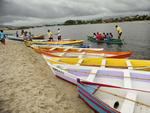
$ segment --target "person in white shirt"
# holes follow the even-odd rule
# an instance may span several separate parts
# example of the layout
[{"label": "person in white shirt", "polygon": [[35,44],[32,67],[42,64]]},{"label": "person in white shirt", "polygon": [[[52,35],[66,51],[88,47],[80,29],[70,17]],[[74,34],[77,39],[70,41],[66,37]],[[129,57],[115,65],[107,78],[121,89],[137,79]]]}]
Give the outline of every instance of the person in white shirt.
[{"label": "person in white shirt", "polygon": [[58,27],[57,37],[58,35],[58,41],[62,40],[61,39],[60,27],[59,29]]}]

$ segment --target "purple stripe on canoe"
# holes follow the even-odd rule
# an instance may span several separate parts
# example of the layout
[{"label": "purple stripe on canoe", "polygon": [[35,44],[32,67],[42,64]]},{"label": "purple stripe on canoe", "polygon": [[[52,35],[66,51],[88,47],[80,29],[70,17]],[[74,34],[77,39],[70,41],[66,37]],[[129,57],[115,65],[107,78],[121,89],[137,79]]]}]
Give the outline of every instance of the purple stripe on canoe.
[{"label": "purple stripe on canoe", "polygon": [[124,73],[120,71],[114,71],[110,70],[112,71],[106,70],[98,70],[97,73],[99,75],[112,75],[119,76],[119,77],[124,75]]},{"label": "purple stripe on canoe", "polygon": [[91,71],[92,70],[82,69],[69,69],[68,72],[75,75],[80,76],[88,76]]},{"label": "purple stripe on canoe", "polygon": [[[133,80],[140,81],[141,81],[141,80],[145,82],[150,82],[150,77],[150,73],[149,75],[147,74],[134,73],[132,71],[131,76],[131,77],[136,78],[141,78],[141,79],[135,79]],[[149,79],[149,80],[142,80],[143,77],[143,79]]]},{"label": "purple stripe on canoe", "polygon": [[[116,79],[116,78],[119,79],[123,79],[123,75],[124,73],[120,71],[116,71],[102,70],[98,70],[97,75],[99,75],[95,77],[98,78],[109,78]],[[106,76],[109,75],[110,75],[110,76]],[[111,76],[112,75],[112,78]],[[113,77],[114,76],[116,77]],[[117,78],[117,77],[118,77],[119,78]]]}]

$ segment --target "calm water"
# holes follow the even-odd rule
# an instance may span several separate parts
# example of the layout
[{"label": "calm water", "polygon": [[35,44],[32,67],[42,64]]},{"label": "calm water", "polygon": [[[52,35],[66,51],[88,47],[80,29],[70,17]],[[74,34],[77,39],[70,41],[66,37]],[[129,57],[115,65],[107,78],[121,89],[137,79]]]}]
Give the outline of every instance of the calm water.
[{"label": "calm water", "polygon": [[94,32],[112,32],[115,38],[117,35],[115,31],[115,23],[103,24],[96,24],[80,25],[62,26],[56,27],[58,26],[46,27],[30,29],[30,31],[36,34],[47,34],[47,30],[49,29],[53,32],[57,32],[57,28],[61,28],[61,31],[64,39],[65,38],[74,39],[85,40],[86,42],[87,43],[91,45],[91,47],[102,48],[104,48],[106,52],[107,51],[126,51],[130,50],[134,52],[131,58],[140,59],[150,59],[150,21],[143,21],[139,22],[132,22],[118,23],[122,28],[123,29],[123,33],[122,38],[125,40],[126,44],[122,46],[114,45],[100,44],[94,43],[87,41],[87,34],[88,35],[93,33]]}]

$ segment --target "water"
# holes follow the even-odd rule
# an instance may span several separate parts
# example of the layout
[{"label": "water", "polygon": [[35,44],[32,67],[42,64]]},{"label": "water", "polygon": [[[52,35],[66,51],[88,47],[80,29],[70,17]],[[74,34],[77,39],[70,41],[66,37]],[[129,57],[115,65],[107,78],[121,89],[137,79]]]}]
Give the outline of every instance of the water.
[{"label": "water", "polygon": [[126,51],[130,50],[134,52],[132,56],[129,58],[140,59],[150,59],[150,21],[139,21],[141,22],[134,21],[136,22],[131,22],[117,23],[123,30],[122,40],[123,39],[124,39],[126,43],[122,46],[114,45],[101,44],[93,43],[87,40],[87,35],[89,35],[93,33],[94,32],[112,32],[115,38],[116,36],[117,38],[117,34],[115,31],[115,27],[116,23],[101,24],[97,24],[79,25],[61,26],[54,26],[48,27],[36,28],[30,29],[31,32],[38,35],[41,34],[47,34],[47,30],[49,29],[53,32],[56,32],[57,34],[57,29],[60,28],[64,38],[70,39],[85,40],[85,42],[91,45],[91,47],[98,48],[104,48],[106,52],[107,51],[118,51],[118,52],[122,51]]}]

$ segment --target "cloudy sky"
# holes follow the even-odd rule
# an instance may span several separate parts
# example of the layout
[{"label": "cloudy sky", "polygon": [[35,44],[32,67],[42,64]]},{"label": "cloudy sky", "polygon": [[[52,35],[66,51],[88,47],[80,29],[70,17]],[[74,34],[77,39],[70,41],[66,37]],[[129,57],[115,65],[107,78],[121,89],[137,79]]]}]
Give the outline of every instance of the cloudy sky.
[{"label": "cloudy sky", "polygon": [[125,15],[134,14],[150,14],[150,0],[0,0],[0,24],[7,25],[20,25],[18,26],[24,25],[53,24],[53,23],[62,22],[69,19],[86,19],[109,16]]}]

